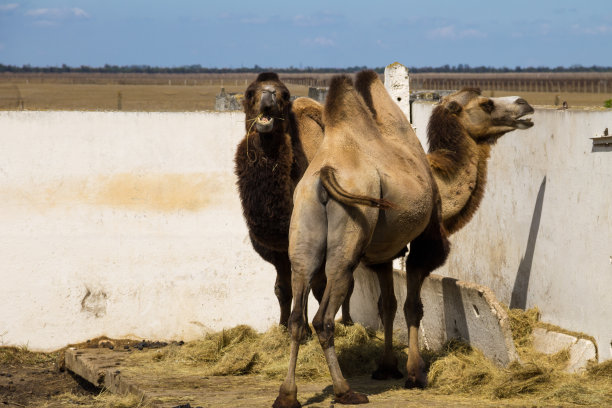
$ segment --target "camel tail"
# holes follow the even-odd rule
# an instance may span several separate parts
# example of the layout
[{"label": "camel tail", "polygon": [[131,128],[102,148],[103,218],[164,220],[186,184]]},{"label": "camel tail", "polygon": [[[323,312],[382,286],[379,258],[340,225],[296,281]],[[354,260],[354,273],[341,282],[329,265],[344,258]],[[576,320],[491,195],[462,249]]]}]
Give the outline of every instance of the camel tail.
[{"label": "camel tail", "polygon": [[363,205],[380,208],[381,209],[391,209],[395,206],[390,202],[386,200],[360,195],[356,195],[348,192],[341,187],[335,176],[335,168],[328,166],[324,166],[320,171],[320,179],[324,187],[333,199],[341,203],[352,206]]}]

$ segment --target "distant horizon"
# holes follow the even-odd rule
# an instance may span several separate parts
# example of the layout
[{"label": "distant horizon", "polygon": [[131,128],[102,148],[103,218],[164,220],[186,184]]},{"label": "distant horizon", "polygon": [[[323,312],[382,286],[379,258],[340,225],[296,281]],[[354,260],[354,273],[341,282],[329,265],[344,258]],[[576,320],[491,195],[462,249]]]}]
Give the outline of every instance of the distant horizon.
[{"label": "distant horizon", "polygon": [[[70,66],[66,64],[41,66],[33,66],[29,64],[24,64],[20,66],[0,63],[0,72],[46,72],[50,73],[73,72],[104,72],[155,73],[255,73],[267,71],[316,73],[333,72],[355,72],[360,70],[369,69],[379,72],[383,72],[385,67],[352,66],[340,67],[305,67],[299,68],[292,65],[287,67],[262,67],[256,64],[251,67],[208,67],[197,64],[174,66],[153,66],[145,64],[116,65],[112,64],[105,64],[101,66],[90,66],[86,65]],[[512,68],[505,66],[501,67],[487,66],[472,66],[468,64],[433,66],[407,67],[409,71],[417,73],[435,72],[446,73],[481,73],[492,72],[496,73],[511,72],[612,72],[612,66],[601,66],[597,65],[587,66],[579,65],[548,67],[550,66],[528,66],[524,67],[518,66]]]}]

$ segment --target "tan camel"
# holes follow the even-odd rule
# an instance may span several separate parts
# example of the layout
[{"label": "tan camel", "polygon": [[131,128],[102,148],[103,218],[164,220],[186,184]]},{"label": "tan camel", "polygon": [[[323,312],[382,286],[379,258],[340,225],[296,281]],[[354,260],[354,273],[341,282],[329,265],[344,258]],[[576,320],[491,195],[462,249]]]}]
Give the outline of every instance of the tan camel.
[{"label": "tan camel", "polygon": [[469,222],[482,201],[486,182],[488,160],[491,148],[500,137],[506,133],[518,129],[527,129],[533,126],[531,119],[520,119],[535,111],[524,99],[515,96],[511,97],[489,98],[481,95],[481,91],[476,88],[465,88],[446,97],[435,107],[430,118],[427,131],[429,146],[428,158],[442,198],[442,213],[445,227],[451,235]]},{"label": "tan camel", "polygon": [[337,403],[353,404],[369,402],[365,395],[352,391],[340,370],[334,347],[334,317],[346,297],[354,269],[360,262],[377,274],[381,286],[385,332],[385,350],[377,372],[395,374],[397,362],[392,349],[393,320],[397,306],[393,291],[392,260],[411,242],[411,251],[406,261],[408,291],[404,311],[409,328],[408,387],[424,384],[424,364],[418,349],[418,328],[422,313],[420,290],[423,279],[446,260],[449,246],[441,219],[441,205],[438,190],[425,153],[406,118],[387,93],[377,74],[372,71],[358,73],[355,88],[348,76],[338,76],[332,80],[324,110],[325,138],[296,189],[289,238],[289,252],[292,265],[293,309],[290,318],[291,347],[289,369],[273,407],[299,407],[295,377],[296,361],[304,327],[307,323],[304,309],[313,278],[324,264],[327,280],[325,291],[313,323],[329,367]]},{"label": "tan camel", "polygon": [[[293,191],[323,139],[322,105],[308,98],[299,98],[291,103],[289,91],[275,73],[262,73],[247,87],[243,104],[245,113],[246,137],[239,143],[235,156],[235,170],[240,198],[251,241],[256,252],[265,260],[275,266],[277,276],[274,290],[280,306],[280,324],[287,325],[291,304],[291,271],[288,253],[288,241],[289,225],[293,204]],[[317,299],[321,299],[325,283],[325,277],[322,271],[313,282],[313,293]],[[351,323],[348,300],[343,308],[343,323]]]}]

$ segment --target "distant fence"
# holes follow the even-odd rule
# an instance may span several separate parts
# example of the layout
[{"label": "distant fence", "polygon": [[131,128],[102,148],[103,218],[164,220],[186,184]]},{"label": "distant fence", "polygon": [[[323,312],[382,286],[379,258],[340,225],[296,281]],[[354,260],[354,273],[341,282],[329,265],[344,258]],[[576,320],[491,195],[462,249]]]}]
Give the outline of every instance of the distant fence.
[{"label": "distant fence", "polygon": [[[463,87],[477,87],[487,90],[533,92],[557,92],[612,93],[612,73],[602,72],[592,72],[588,73],[410,73],[410,90],[424,90],[459,89]],[[161,73],[149,74],[127,73],[12,73],[0,73],[0,83],[46,83],[144,85],[182,85],[186,86],[213,85],[227,86],[232,85],[246,85],[257,77],[257,73],[197,74],[165,74]],[[280,77],[285,83],[310,87],[327,87],[334,73],[281,73]]]},{"label": "distant fence", "polygon": [[410,75],[410,89],[459,89],[465,87],[478,87],[482,89],[508,91],[531,92],[570,92],[593,93],[612,93],[612,73],[486,73],[453,74],[448,73],[422,73]]},{"label": "distant fence", "polygon": [[[526,92],[551,92],[612,93],[612,73],[480,73],[410,73],[410,90],[437,90],[460,89],[464,87],[476,87],[487,90],[492,90]],[[281,76],[286,83],[317,87],[325,87],[329,85],[332,74],[320,74],[316,76]]]}]

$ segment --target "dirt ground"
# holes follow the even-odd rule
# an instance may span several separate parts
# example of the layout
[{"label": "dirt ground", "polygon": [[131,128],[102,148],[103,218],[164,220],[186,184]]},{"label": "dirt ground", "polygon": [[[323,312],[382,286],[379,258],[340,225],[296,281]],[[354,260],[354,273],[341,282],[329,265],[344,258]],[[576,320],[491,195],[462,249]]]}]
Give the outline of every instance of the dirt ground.
[{"label": "dirt ground", "polygon": [[[58,354],[39,355],[35,360],[20,362],[8,362],[0,363],[0,407],[19,407],[66,406],[61,404],[58,397],[64,394],[70,394],[80,398],[88,398],[97,395],[99,391],[78,380],[67,372],[60,372],[57,363]],[[59,403],[55,405],[48,405],[55,400]]]},{"label": "dirt ground", "polygon": [[[173,372],[162,378],[151,378],[158,384],[149,401],[142,401],[137,396],[120,397],[96,388],[66,371],[60,371],[63,352],[49,353],[35,353],[13,348],[0,348],[0,407],[89,408],[171,407],[175,408],[220,407],[270,407],[277,394],[280,382],[257,375],[229,376],[202,376],[197,374],[173,380]],[[522,400],[500,400],[494,401],[466,396],[440,395],[431,390],[407,390],[403,388],[403,380],[387,381],[380,382],[371,380],[368,376],[348,378],[354,390],[365,393],[370,397],[368,408],[411,407],[501,407],[547,406]],[[303,407],[318,408],[334,407],[331,380],[298,381],[298,397]],[[139,353],[137,341],[113,341],[117,350],[131,344],[132,352]],[[98,347],[97,343],[83,343],[80,347]],[[136,381],[149,381],[141,375]],[[151,377],[158,375],[152,372]]]},{"label": "dirt ground", "polygon": [[[146,407],[147,405],[135,399],[114,398],[110,395],[104,393],[67,372],[60,372],[54,362],[50,360],[27,366],[12,366],[0,365],[0,407],[90,408],[109,407]],[[246,376],[225,376],[200,378],[198,388],[207,392],[207,400],[190,403],[191,407],[271,407],[278,390],[279,382],[267,380],[255,375]],[[401,381],[376,382],[364,377],[350,379],[352,386],[356,389],[369,395],[371,408],[394,407],[479,407],[524,406],[524,403],[507,403],[480,401],[473,399],[428,394],[428,391],[412,390],[403,390]],[[299,384],[299,399],[303,407],[320,408],[334,406],[331,382],[309,382]],[[174,402],[167,407],[176,407]]]}]

